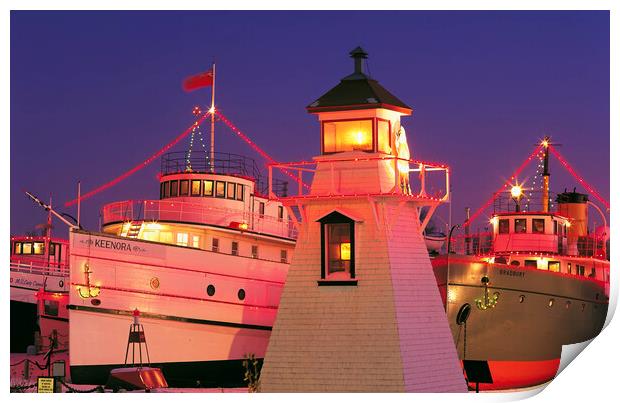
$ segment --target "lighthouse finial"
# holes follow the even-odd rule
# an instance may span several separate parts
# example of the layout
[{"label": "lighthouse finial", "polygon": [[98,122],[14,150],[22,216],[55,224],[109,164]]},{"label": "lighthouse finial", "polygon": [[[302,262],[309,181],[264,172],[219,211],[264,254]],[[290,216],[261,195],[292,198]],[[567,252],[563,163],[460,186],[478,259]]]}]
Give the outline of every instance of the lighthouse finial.
[{"label": "lighthouse finial", "polygon": [[362,61],[363,59],[367,59],[368,57],[368,53],[363,50],[359,45],[348,54],[354,59],[354,73],[356,73],[363,74]]}]

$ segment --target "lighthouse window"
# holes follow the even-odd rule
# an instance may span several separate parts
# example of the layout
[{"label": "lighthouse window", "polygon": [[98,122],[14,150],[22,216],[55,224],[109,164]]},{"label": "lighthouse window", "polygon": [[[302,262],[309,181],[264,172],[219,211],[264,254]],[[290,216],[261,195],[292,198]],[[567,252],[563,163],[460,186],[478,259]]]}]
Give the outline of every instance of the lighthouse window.
[{"label": "lighthouse window", "polygon": [[228,183],[227,188],[227,198],[230,199],[235,199],[235,193],[236,187],[235,183]]},{"label": "lighthouse window", "polygon": [[321,279],[338,280],[346,280],[355,278],[354,239],[354,222],[349,218],[337,212],[333,212],[320,220],[321,224],[321,240],[322,242],[321,255],[322,260],[321,273]]},{"label": "lighthouse window", "polygon": [[544,234],[545,232],[545,220],[543,219],[533,219],[532,222],[532,231],[533,233],[537,233]]},{"label": "lighthouse window", "polygon": [[178,181],[175,180],[170,182],[170,197],[176,197],[178,194]]},{"label": "lighthouse window", "polygon": [[211,180],[204,180],[203,183],[203,195],[206,196],[213,196],[213,181]]},{"label": "lighthouse window", "polygon": [[332,121],[323,123],[323,153],[330,153],[357,150],[372,151],[373,147],[373,139],[372,120],[355,120],[351,121]]},{"label": "lighthouse window", "polygon": [[162,190],[161,199],[170,197],[170,182],[167,181],[162,183]]},{"label": "lighthouse window", "polygon": [[180,185],[179,196],[188,196],[189,194],[189,180],[180,180]]},{"label": "lighthouse window", "polygon": [[515,219],[515,228],[514,232],[517,233],[526,233],[526,219]]},{"label": "lighthouse window", "polygon": [[509,220],[507,219],[500,219],[499,222],[499,229],[498,227],[499,234],[505,234],[509,233]]},{"label": "lighthouse window", "polygon": [[199,180],[192,180],[191,183],[191,195],[194,196],[200,196],[201,194],[201,181]]},{"label": "lighthouse window", "polygon": [[377,121],[377,131],[378,151],[386,153],[391,155],[390,132],[390,123],[391,122],[379,119]]},{"label": "lighthouse window", "polygon": [[240,201],[243,201],[244,199],[244,189],[242,184],[237,184],[236,187],[237,187],[236,194],[236,199]]},{"label": "lighthouse window", "polygon": [[226,191],[225,193],[226,187],[226,182],[217,181],[216,184],[216,197],[223,198],[225,197]]}]

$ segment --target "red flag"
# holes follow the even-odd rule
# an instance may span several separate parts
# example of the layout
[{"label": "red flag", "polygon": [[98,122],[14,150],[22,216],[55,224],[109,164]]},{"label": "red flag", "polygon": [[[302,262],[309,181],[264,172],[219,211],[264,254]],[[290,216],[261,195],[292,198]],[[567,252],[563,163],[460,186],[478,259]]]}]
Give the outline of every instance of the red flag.
[{"label": "red flag", "polygon": [[186,78],[183,83],[183,89],[188,92],[201,88],[211,86],[213,85],[213,69],[208,70],[210,71],[205,72]]}]

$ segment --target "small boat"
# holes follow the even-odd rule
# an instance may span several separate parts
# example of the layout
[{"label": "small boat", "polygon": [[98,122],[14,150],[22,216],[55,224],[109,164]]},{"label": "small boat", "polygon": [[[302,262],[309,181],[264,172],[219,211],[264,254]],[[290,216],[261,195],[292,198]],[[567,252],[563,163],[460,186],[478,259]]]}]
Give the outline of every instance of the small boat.
[{"label": "small boat", "polygon": [[440,232],[433,232],[429,233],[424,233],[424,238],[428,251],[434,253],[438,253],[444,245],[447,238],[445,234]]}]

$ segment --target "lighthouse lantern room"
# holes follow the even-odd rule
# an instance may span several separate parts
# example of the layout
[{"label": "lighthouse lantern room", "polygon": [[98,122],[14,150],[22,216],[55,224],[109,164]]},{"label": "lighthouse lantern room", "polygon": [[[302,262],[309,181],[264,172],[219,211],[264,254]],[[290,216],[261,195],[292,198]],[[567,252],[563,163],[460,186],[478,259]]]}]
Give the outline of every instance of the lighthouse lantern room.
[{"label": "lighthouse lantern room", "polygon": [[[298,193],[279,199],[289,210],[289,217],[299,217],[299,234],[260,377],[262,392],[466,392],[466,387],[423,237],[422,231],[436,207],[448,199],[449,171],[447,166],[412,159],[400,118],[411,114],[412,109],[363,72],[363,63],[368,54],[358,47],[349,54],[354,59],[354,71],[333,88],[307,107],[308,112],[317,115],[320,125],[320,154],[311,161],[270,166],[270,180],[275,166],[298,174]],[[445,190],[437,194],[426,190],[428,173],[439,173],[445,175]],[[428,207],[426,218],[420,223],[420,210]],[[312,174],[310,185],[305,181]]]}]

